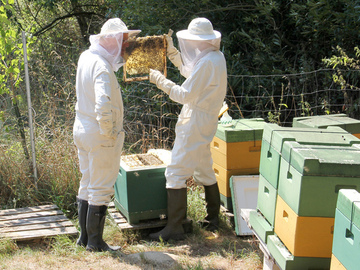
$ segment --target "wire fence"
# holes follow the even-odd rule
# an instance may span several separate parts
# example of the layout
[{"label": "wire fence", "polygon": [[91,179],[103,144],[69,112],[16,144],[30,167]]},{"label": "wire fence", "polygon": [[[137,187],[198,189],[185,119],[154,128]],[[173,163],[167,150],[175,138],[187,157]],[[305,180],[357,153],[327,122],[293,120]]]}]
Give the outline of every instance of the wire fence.
[{"label": "wire fence", "polygon": [[[270,75],[250,75],[228,74],[229,87],[225,100],[229,106],[229,113],[233,119],[246,118],[262,118],[268,122],[274,122],[284,126],[291,126],[293,117],[339,113],[346,113],[355,118],[359,118],[359,109],[356,104],[348,104],[346,97],[357,97],[359,91],[351,88],[342,91],[339,86],[333,82],[332,76],[335,71],[331,69],[323,69],[310,72],[294,74]],[[125,120],[124,125],[127,133],[125,147],[127,151],[146,151],[150,148],[171,148],[175,136],[174,128],[182,105],[172,102],[167,96],[147,81],[128,84],[122,83],[125,112]],[[75,83],[76,65],[65,65],[60,58],[54,58],[53,63],[48,64],[64,73],[64,65],[67,76],[66,80],[60,79],[53,75],[51,80],[40,80],[41,74],[32,73],[30,86],[33,103],[34,123],[37,131],[35,137],[44,134],[50,138],[60,129],[71,132],[75,114],[74,109],[76,100],[75,93]],[[17,141],[16,130],[17,120],[12,109],[12,96],[4,94],[0,96],[0,127],[1,133],[0,142],[9,139]],[[358,85],[358,70],[347,70],[350,85]],[[22,102],[20,108],[22,113],[21,118],[27,128],[28,122],[26,102]],[[26,101],[25,82],[16,93],[22,98],[20,100]],[[174,81],[180,84],[180,77],[174,77]]]}]

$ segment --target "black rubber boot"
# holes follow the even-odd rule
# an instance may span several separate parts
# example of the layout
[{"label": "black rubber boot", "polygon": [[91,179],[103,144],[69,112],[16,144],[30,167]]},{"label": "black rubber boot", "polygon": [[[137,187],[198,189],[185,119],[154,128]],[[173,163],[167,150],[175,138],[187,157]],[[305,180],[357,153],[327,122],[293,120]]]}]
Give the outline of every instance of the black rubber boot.
[{"label": "black rubber boot", "polygon": [[78,217],[80,229],[80,235],[78,239],[77,240],[76,244],[80,246],[86,247],[88,241],[88,237],[86,227],[87,216],[88,208],[88,201],[84,200],[81,199],[77,197]]},{"label": "black rubber boot", "polygon": [[167,212],[168,219],[166,227],[160,231],[149,235],[150,239],[155,240],[159,240],[161,236],[162,241],[175,240],[183,240],[185,237],[185,235],[182,223],[186,217],[187,207],[187,188],[180,189],[167,189]]},{"label": "black rubber boot", "polygon": [[205,199],[206,203],[207,215],[204,220],[205,221],[200,222],[201,226],[207,230],[213,232],[217,231],[219,227],[219,223],[220,201],[220,195],[217,183],[214,184],[209,186],[204,186],[205,192]]},{"label": "black rubber boot", "polygon": [[87,222],[86,227],[88,236],[88,240],[86,250],[95,252],[108,251],[115,251],[120,249],[120,247],[116,247],[110,246],[103,240],[103,233],[105,222],[107,206],[105,205],[97,206],[93,205],[89,205],[88,207]]}]

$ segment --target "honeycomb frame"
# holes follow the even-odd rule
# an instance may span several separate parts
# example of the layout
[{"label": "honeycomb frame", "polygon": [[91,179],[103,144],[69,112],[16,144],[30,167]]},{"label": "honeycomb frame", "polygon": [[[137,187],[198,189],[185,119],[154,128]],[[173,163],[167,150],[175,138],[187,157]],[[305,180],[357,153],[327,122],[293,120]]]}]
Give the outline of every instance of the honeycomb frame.
[{"label": "honeycomb frame", "polygon": [[167,75],[166,58],[167,44],[166,40],[165,35],[153,35],[155,36],[138,37],[133,39],[129,41],[129,47],[125,50],[125,55],[127,59],[123,71],[123,78],[125,82],[142,81],[149,80],[149,74],[150,68],[158,70],[166,77]]}]

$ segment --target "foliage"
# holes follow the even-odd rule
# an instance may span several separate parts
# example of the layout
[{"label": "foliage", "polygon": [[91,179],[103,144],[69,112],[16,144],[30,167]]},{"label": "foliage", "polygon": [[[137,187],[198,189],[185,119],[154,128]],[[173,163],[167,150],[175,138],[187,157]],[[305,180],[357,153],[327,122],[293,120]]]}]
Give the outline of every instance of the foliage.
[{"label": "foliage", "polygon": [[344,96],[344,111],[351,116],[355,117],[360,114],[360,96],[359,92],[360,88],[357,86],[360,79],[357,72],[353,72],[349,73],[349,70],[353,71],[354,70],[360,71],[360,51],[359,47],[354,47],[354,58],[348,55],[344,49],[337,45],[336,50],[337,55],[334,55],[329,58],[324,58],[323,61],[327,66],[332,67],[336,71],[333,75],[333,80],[336,84],[340,85],[340,89]]}]

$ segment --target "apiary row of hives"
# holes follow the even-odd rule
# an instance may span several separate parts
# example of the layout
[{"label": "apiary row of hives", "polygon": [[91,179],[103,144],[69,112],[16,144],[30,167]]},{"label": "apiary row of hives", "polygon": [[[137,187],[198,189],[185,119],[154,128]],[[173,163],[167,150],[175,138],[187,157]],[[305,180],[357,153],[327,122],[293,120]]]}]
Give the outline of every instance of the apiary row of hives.
[{"label": "apiary row of hives", "polygon": [[[250,224],[259,238],[263,241],[281,269],[330,269],[332,253],[336,203],[338,198],[339,191],[343,189],[351,189],[360,190],[360,141],[357,137],[340,127],[339,122],[335,125],[326,125],[327,118],[322,118],[324,125],[320,128],[316,127],[310,127],[305,124],[301,127],[296,127],[295,123],[321,121],[315,117],[309,118],[294,118],[293,127],[286,128],[273,124],[265,124],[263,134],[260,162],[257,210],[250,213]],[[360,129],[360,121],[354,120],[358,127],[353,130],[353,134],[358,134]]]}]

